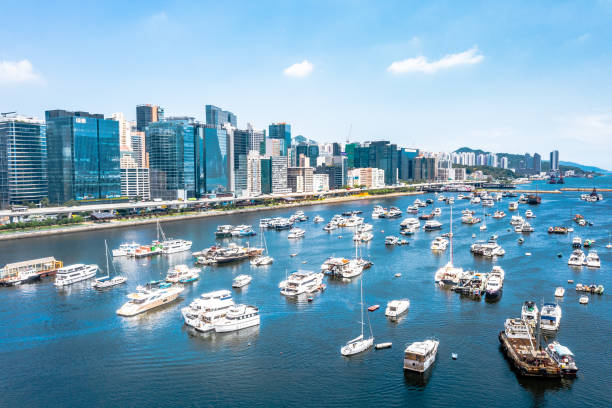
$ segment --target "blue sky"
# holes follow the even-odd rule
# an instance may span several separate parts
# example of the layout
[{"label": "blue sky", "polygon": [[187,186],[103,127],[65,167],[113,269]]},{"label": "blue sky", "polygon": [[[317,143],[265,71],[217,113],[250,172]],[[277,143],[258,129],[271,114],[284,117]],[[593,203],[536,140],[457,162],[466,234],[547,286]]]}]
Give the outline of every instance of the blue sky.
[{"label": "blue sky", "polygon": [[612,132],[612,0],[590,1],[516,1],[512,2],[446,1],[320,1],[112,2],[35,2],[3,0],[0,51],[0,111],[13,111],[41,117],[45,109],[61,108],[85,110],[107,114],[120,111],[134,119],[136,103],[162,104],[169,115],[191,115],[203,120],[205,104],[214,104],[237,113],[240,127],[251,121],[259,129],[279,120],[292,123],[293,132],[320,141],[346,140],[352,124],[351,141],[388,139],[401,145],[448,151],[464,146],[517,153],[538,152],[546,158],[552,148],[560,150],[561,159],[612,168],[609,146]]}]

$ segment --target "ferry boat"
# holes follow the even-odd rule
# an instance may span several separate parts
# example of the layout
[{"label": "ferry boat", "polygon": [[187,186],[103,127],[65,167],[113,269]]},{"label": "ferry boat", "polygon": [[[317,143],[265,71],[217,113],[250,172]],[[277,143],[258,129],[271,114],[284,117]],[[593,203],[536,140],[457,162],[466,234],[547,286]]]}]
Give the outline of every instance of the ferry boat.
[{"label": "ferry boat", "polygon": [[399,317],[408,311],[411,302],[407,299],[401,299],[399,300],[393,300],[388,303],[385,312],[385,316],[390,318],[395,319]]},{"label": "ferry boat", "polygon": [[60,287],[66,286],[82,281],[92,278],[96,275],[97,270],[99,269],[98,265],[92,264],[88,265],[82,264],[76,264],[64,267],[58,269],[56,274],[56,278],[54,284],[55,286]]},{"label": "ferry boat", "polygon": [[585,261],[586,266],[588,267],[595,268],[599,268],[601,265],[600,259],[596,250],[590,250],[587,255]]},{"label": "ferry boat", "polygon": [[199,279],[200,268],[190,268],[184,264],[180,264],[174,266],[169,269],[165,281],[172,283],[179,283],[177,282],[186,283],[191,282]]},{"label": "ferry boat", "polygon": [[231,307],[227,312],[225,316],[218,320],[214,325],[214,330],[218,333],[235,331],[260,325],[260,318],[259,309],[254,306],[242,304],[238,304]]},{"label": "ferry boat", "polygon": [[115,257],[132,256],[132,255],[141,245],[134,242],[130,243],[125,243],[121,244],[118,248],[112,250],[112,256]]},{"label": "ferry boat", "polygon": [[540,326],[543,331],[556,332],[559,328],[560,323],[562,315],[561,307],[559,305],[551,303],[545,303],[542,308],[540,315]]},{"label": "ferry boat", "polygon": [[574,377],[577,375],[578,369],[574,359],[574,356],[570,349],[556,341],[554,341],[547,346],[546,351],[551,358],[556,362],[560,369],[563,377]]},{"label": "ferry boat", "polygon": [[289,297],[312,293],[318,290],[321,286],[323,279],[323,273],[315,273],[307,271],[298,271],[293,273],[284,281],[279,285],[281,289],[280,293],[285,296]]},{"label": "ferry boat", "polygon": [[533,327],[535,327],[537,323],[538,318],[539,310],[537,306],[534,301],[525,301],[522,307],[521,316],[522,320],[526,322]]},{"label": "ferry boat", "polygon": [[423,373],[427,371],[432,366],[435,361],[439,343],[439,341],[430,339],[422,342],[414,342],[407,347],[404,352],[404,362],[403,366],[404,370],[413,371]]},{"label": "ferry boat", "polygon": [[237,276],[233,279],[232,286],[234,288],[239,288],[243,287],[247,285],[252,281],[252,277],[250,275],[242,274]]},{"label": "ferry boat", "polygon": [[436,220],[428,220],[423,227],[423,228],[425,231],[429,231],[438,230],[442,228],[442,223]]},{"label": "ferry boat", "polygon": [[137,292],[129,294],[128,297],[129,301],[124,304],[116,313],[121,316],[128,317],[136,315],[174,301],[183,291],[185,287],[179,286],[169,286],[161,285],[156,287],[148,284],[146,287],[138,286]]},{"label": "ferry boat", "polygon": [[575,267],[582,266],[585,262],[586,260],[584,252],[580,249],[575,249],[571,255],[568,261],[568,265],[571,266],[577,266]]},{"label": "ferry boat", "polygon": [[222,238],[231,237],[232,235],[232,231],[234,230],[234,226],[232,225],[219,225],[214,233],[217,238]]}]

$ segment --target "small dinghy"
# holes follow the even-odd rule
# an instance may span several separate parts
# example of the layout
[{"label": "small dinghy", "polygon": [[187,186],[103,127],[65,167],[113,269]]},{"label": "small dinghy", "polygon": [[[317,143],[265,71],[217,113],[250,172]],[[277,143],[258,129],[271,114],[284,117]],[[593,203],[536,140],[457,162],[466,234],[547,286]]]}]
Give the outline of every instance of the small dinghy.
[{"label": "small dinghy", "polygon": [[372,312],[378,310],[380,307],[380,305],[376,304],[377,305],[373,305],[369,307],[368,306],[368,311]]},{"label": "small dinghy", "polygon": [[458,355],[457,353],[453,353],[452,352],[451,357],[453,360],[457,360],[458,356]]},{"label": "small dinghy", "polygon": [[375,345],[375,349],[384,349],[393,347],[391,342],[385,342],[383,343],[379,343]]}]

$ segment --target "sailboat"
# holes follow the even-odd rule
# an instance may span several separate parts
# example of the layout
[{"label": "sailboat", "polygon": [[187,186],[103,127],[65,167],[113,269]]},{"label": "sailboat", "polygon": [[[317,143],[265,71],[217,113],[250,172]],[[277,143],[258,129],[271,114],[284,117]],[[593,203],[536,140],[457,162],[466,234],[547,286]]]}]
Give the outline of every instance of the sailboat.
[{"label": "sailboat", "polygon": [[480,231],[485,231],[487,229],[486,222],[486,213],[484,205],[483,207],[483,222],[481,226],[480,227]]},{"label": "sailboat", "polygon": [[109,252],[106,240],[105,241],[106,268],[106,275],[101,277],[96,278],[92,283],[92,287],[99,289],[103,289],[115,286],[121,284],[125,283],[128,279],[126,277],[117,275],[117,276],[110,278],[109,259]]},{"label": "sailboat", "polygon": [[448,263],[444,266],[437,270],[434,276],[434,282],[441,285],[445,284],[452,285],[458,283],[463,274],[463,268],[453,267],[453,232],[452,228],[453,218],[453,209],[451,205],[450,224],[450,232],[449,236],[450,244],[450,259]]},{"label": "sailboat", "polygon": [[609,235],[609,241],[607,245],[606,246],[607,249],[612,249],[612,244],[610,240],[610,232]]},{"label": "sailboat", "polygon": [[361,335],[351,340],[344,345],[341,349],[341,354],[344,356],[348,356],[357,354],[365,351],[373,346],[374,338],[371,330],[371,326],[369,324],[370,332],[370,338],[364,338],[364,314],[363,291],[363,276],[360,281],[361,301],[360,300],[361,320]]},{"label": "sailboat", "polygon": [[261,241],[262,243],[264,248],[264,252],[262,255],[258,256],[250,261],[251,265],[256,266],[267,265],[272,264],[274,260],[268,253],[267,244],[265,240],[265,235],[262,227],[261,233],[260,231]]}]

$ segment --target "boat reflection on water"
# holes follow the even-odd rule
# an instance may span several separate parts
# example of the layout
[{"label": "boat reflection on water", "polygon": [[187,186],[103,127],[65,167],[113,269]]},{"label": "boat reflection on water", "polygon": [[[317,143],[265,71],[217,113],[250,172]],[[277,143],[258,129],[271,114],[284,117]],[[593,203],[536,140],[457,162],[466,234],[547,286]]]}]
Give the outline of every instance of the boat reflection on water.
[{"label": "boat reflection on water", "polygon": [[571,388],[576,378],[571,378],[567,377],[559,379],[542,377],[534,378],[521,376],[517,374],[515,375],[520,386],[531,394],[533,399],[531,406],[537,407],[549,405],[550,401],[547,401],[547,395],[550,396],[550,392],[569,391]]},{"label": "boat reflection on water", "polygon": [[410,389],[417,390],[422,389],[426,387],[431,377],[435,363],[435,361],[432,366],[428,370],[423,373],[408,370],[404,370],[404,378],[406,386]]}]

